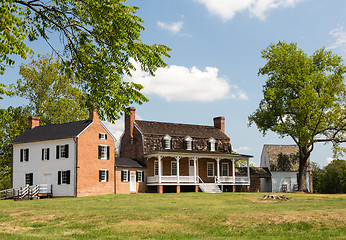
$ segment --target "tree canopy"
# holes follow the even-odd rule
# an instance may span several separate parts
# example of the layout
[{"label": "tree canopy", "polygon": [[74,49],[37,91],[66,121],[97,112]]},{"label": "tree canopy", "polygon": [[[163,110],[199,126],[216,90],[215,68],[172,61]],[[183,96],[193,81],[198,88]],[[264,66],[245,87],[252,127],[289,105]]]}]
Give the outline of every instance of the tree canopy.
[{"label": "tree canopy", "polygon": [[[132,76],[130,72],[134,67],[130,60],[133,59],[141,64],[141,69],[153,75],[157,68],[166,66],[161,56],[168,56],[169,48],[160,44],[149,45],[142,43],[139,38],[140,32],[144,30],[141,19],[135,15],[137,7],[127,6],[120,0],[86,0],[82,1],[64,0],[45,1],[41,0],[24,1],[18,0],[0,0],[0,12],[3,20],[0,24],[0,75],[4,72],[7,66],[14,64],[13,55],[18,55],[25,58],[33,52],[27,45],[27,40],[32,41],[39,39],[44,39],[58,56],[62,59],[66,72],[75,76],[86,96],[86,104],[89,109],[98,109],[102,119],[113,121],[119,118],[119,113],[125,110],[127,106],[133,103],[141,104],[148,99],[140,93],[142,86],[131,82],[124,82],[121,77],[125,74]],[[3,83],[0,87],[0,93],[4,92]],[[56,43],[56,39],[60,39],[60,45]]]},{"label": "tree canopy", "polygon": [[269,77],[263,87],[263,98],[260,103],[258,108],[249,118],[249,125],[255,123],[260,131],[264,134],[270,130],[278,134],[282,137],[290,136],[299,147],[299,179],[298,183],[300,191],[307,191],[306,180],[306,173],[310,154],[313,150],[316,143],[321,142],[332,142],[337,153],[342,153],[343,148],[340,147],[345,138],[346,125],[345,90],[344,75],[346,71],[342,58],[323,48],[314,52],[310,57],[300,49],[293,43],[280,42],[278,43],[269,45],[266,49],[262,50],[262,58],[267,60],[265,66],[259,69],[259,75],[265,75]]}]

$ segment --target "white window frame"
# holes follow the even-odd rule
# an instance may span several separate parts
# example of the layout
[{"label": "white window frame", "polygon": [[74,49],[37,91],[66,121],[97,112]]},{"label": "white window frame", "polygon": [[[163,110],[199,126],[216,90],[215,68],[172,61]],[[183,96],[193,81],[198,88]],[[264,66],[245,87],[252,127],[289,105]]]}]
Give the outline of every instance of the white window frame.
[{"label": "white window frame", "polygon": [[65,170],[67,171],[61,171],[61,185],[66,184],[67,184],[67,178],[68,180],[67,176],[67,172],[69,171]]},{"label": "white window frame", "polygon": [[171,137],[167,134],[163,137],[163,145],[164,149],[168,149],[167,150],[171,149],[171,141],[172,141]]},{"label": "white window frame", "polygon": [[[124,170],[126,169],[120,171],[124,172],[124,178],[121,178],[121,182],[129,182],[128,178],[129,180],[129,174],[130,174],[129,170]],[[126,174],[126,179],[125,176],[125,172]]]},{"label": "white window frame", "polygon": [[154,161],[154,176],[158,176],[159,174],[159,172],[158,161]]},{"label": "white window frame", "polygon": [[98,171],[104,173],[101,175],[101,179],[102,178],[100,182],[107,182],[107,174],[108,170],[104,169],[101,169]]},{"label": "white window frame", "polygon": [[[171,161],[171,176],[177,176],[177,161]],[[175,170],[175,174],[174,175],[173,170]],[[173,168],[173,165],[175,165],[175,168]]]},{"label": "white window frame", "polygon": [[59,148],[59,157],[62,158],[66,158],[66,145],[60,145]]},{"label": "white window frame", "polygon": [[50,148],[43,148],[43,152],[44,152],[42,161],[43,160],[49,160],[48,157],[48,149]]},{"label": "white window frame", "polygon": [[[229,163],[221,163],[221,170],[222,176],[230,176],[229,175]],[[226,170],[227,174],[226,172],[226,175],[224,175],[224,169],[225,171]],[[225,170],[224,168],[225,165],[226,167],[227,168]]]},{"label": "white window frame", "polygon": [[99,133],[99,139],[101,139],[106,140],[106,133]]},{"label": "white window frame", "polygon": [[[215,176],[214,169],[214,162],[207,162],[207,177],[214,177]],[[212,175],[209,175],[209,169],[210,171],[209,167],[212,166]]]},{"label": "white window frame", "polygon": [[101,158],[99,159],[107,159],[107,145],[98,145],[101,146],[101,152],[100,155],[101,153]]},{"label": "white window frame", "polygon": [[138,181],[136,182],[144,182],[143,175],[143,171],[137,171],[138,177]]}]

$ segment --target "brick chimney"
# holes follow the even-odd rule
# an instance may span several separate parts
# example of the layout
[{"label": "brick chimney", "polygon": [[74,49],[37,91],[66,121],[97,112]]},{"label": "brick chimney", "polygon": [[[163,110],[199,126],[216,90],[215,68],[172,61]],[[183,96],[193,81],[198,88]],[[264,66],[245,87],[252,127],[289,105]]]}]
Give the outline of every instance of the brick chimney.
[{"label": "brick chimney", "polygon": [[28,127],[31,129],[35,127],[39,126],[40,117],[29,116],[31,117],[28,118]]},{"label": "brick chimney", "polygon": [[126,113],[125,116],[125,134],[129,134],[130,138],[133,139],[133,134],[135,118],[135,114],[136,108],[132,107],[127,108],[127,109],[129,112],[129,114]]},{"label": "brick chimney", "polygon": [[95,122],[100,122],[100,119],[98,114],[98,110],[96,109],[94,110],[89,112],[89,120],[91,120]]},{"label": "brick chimney", "polygon": [[214,127],[215,127],[219,129],[224,133],[225,133],[225,117],[216,117],[212,120],[214,120]]}]

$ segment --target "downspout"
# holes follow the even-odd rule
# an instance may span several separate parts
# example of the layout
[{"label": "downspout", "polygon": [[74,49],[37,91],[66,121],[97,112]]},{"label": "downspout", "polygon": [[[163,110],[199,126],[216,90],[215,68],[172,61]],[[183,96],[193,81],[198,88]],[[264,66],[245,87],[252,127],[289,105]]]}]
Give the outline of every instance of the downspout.
[{"label": "downspout", "polygon": [[73,139],[75,143],[75,154],[74,169],[75,169],[74,174],[74,184],[75,182],[74,191],[74,197],[77,197],[77,170],[78,166],[77,162],[78,156],[78,148],[77,150],[78,144],[77,145],[78,141],[78,138],[73,138]]}]

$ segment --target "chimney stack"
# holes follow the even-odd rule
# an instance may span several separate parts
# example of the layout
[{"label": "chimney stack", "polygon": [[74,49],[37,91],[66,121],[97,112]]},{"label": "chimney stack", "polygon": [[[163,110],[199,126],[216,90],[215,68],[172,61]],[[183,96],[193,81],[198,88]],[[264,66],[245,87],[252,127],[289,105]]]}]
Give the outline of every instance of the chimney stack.
[{"label": "chimney stack", "polygon": [[215,127],[219,129],[224,133],[225,133],[225,117],[216,117],[212,120],[214,120],[214,127]]},{"label": "chimney stack", "polygon": [[29,116],[31,117],[28,118],[28,127],[31,129],[35,127],[39,126],[40,117]]},{"label": "chimney stack", "polygon": [[100,119],[98,114],[98,110],[96,109],[92,111],[90,111],[89,116],[89,120],[91,120],[95,122],[98,122],[96,121],[100,122]]},{"label": "chimney stack", "polygon": [[129,112],[129,114],[126,113],[125,116],[125,133],[129,134],[131,139],[133,139],[133,134],[135,118],[135,114],[136,108],[132,107],[127,108],[127,109]]}]

